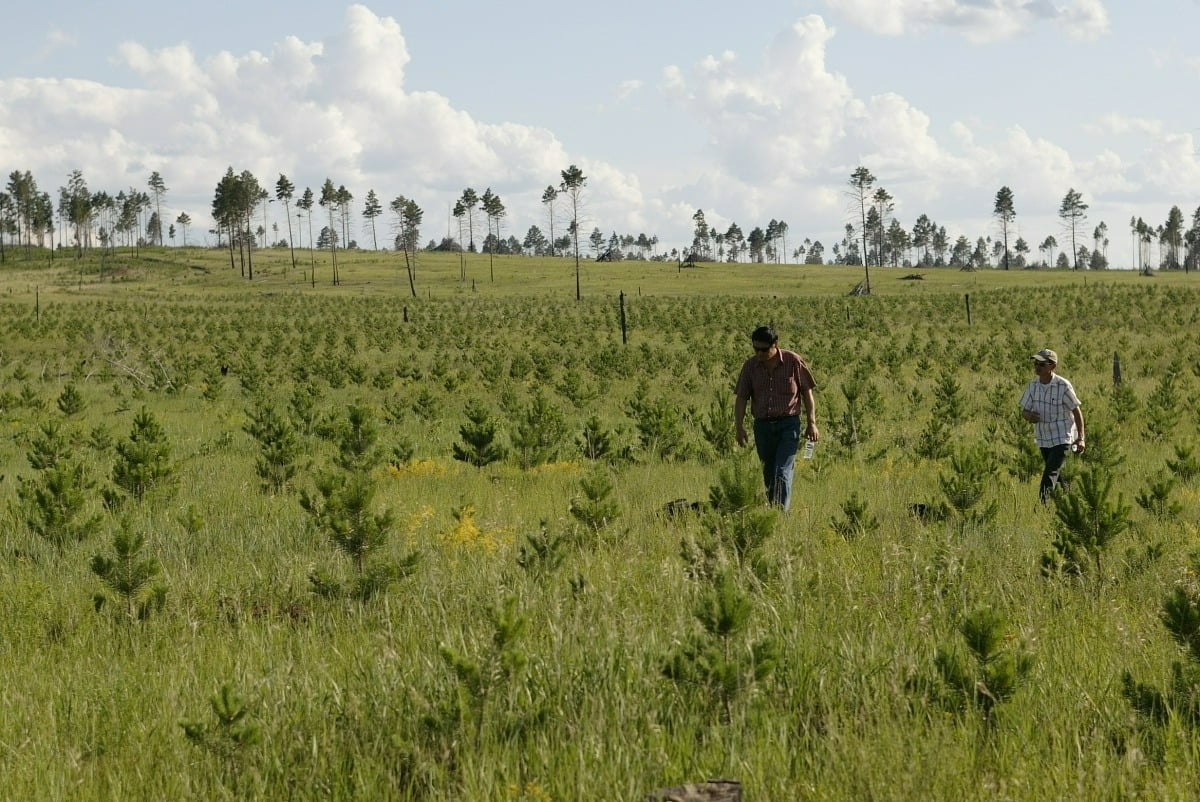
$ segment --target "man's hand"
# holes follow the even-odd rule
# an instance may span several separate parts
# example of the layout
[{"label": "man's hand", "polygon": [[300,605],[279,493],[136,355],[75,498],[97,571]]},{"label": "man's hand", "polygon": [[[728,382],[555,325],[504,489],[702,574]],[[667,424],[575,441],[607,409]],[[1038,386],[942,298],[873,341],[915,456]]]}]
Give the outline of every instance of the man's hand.
[{"label": "man's hand", "polygon": [[812,420],[806,424],[805,433],[806,439],[816,442],[819,441],[820,437],[819,431],[817,425]]},{"label": "man's hand", "polygon": [[1021,414],[1024,419],[1030,422],[1037,423],[1041,420],[1039,412],[1027,409],[1022,409]]},{"label": "man's hand", "polygon": [[744,426],[739,423],[736,428],[736,442],[739,447],[745,446],[748,440],[747,432]]}]

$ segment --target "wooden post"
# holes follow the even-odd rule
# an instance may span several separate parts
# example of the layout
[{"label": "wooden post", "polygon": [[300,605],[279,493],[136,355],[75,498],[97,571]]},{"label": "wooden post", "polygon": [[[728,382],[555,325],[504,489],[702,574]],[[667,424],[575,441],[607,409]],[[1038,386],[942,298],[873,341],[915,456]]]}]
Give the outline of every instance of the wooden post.
[{"label": "wooden post", "polygon": [[620,311],[620,322],[622,337],[622,341],[623,345],[627,344],[627,323],[625,305],[625,296],[622,290],[619,295]]},{"label": "wooden post", "polygon": [[687,784],[683,786],[660,789],[653,792],[645,798],[646,802],[742,802],[741,783],[735,780],[712,780],[706,783],[696,784]]},{"label": "wooden post", "polygon": [[1114,352],[1113,363],[1113,381],[1115,387],[1119,387],[1122,382],[1122,377],[1119,356],[1116,351]]},{"label": "wooden post", "polygon": [[409,322],[409,311],[407,306],[403,306],[403,320],[405,323]]},{"label": "wooden post", "polygon": [[40,286],[35,286],[35,316],[36,322],[40,322]]},{"label": "wooden post", "polygon": [[966,310],[966,316],[968,325],[972,325],[972,318],[970,300],[969,293],[965,294]]}]

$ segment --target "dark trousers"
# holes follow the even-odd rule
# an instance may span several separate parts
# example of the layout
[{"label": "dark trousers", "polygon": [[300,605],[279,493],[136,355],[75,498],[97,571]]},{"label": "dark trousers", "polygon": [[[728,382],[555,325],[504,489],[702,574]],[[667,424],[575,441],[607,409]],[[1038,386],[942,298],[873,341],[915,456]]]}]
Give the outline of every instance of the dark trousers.
[{"label": "dark trousers", "polygon": [[794,467],[801,436],[799,416],[770,420],[754,420],[754,434],[756,450],[763,467],[763,476],[769,502],[786,510],[789,508]]},{"label": "dark trousers", "polygon": [[1051,447],[1044,447],[1040,449],[1044,459],[1045,465],[1040,484],[1040,498],[1043,503],[1047,502],[1060,483],[1060,475],[1066,456],[1068,448],[1067,443]]}]

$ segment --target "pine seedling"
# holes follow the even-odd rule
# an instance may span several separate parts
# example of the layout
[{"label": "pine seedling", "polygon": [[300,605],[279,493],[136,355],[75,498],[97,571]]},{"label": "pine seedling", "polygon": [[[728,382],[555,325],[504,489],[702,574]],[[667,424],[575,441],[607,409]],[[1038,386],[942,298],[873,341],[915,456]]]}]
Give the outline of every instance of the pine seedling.
[{"label": "pine seedling", "polygon": [[98,530],[102,519],[101,514],[87,516],[88,493],[96,484],[88,478],[82,464],[59,461],[55,466],[42,469],[35,478],[20,478],[17,490],[25,521],[30,531],[48,541],[61,554],[68,545],[85,540]]},{"label": "pine seedling", "polygon": [[[101,579],[106,589],[117,598],[117,602],[123,605],[125,619],[129,622],[145,620],[154,612],[160,612],[165,604],[167,589],[165,585],[154,581],[160,572],[159,563],[153,558],[141,558],[146,539],[140,534],[134,534],[127,521],[121,524],[113,539],[114,558],[98,554],[93,557],[90,564],[92,572]],[[94,607],[98,613],[109,599],[102,590],[93,596]]]},{"label": "pine seedling", "polygon": [[951,457],[950,474],[939,474],[939,484],[950,508],[964,531],[969,525],[982,526],[991,523],[997,515],[998,505],[994,499],[984,504],[984,497],[998,468],[994,455],[983,446],[963,448]]},{"label": "pine seedling", "polygon": [[677,685],[696,688],[705,694],[710,704],[720,709],[724,722],[732,721],[734,701],[769,678],[777,667],[780,657],[778,646],[769,638],[749,644],[738,644],[736,638],[747,631],[753,607],[750,597],[740,590],[731,572],[723,571],[714,577],[694,609],[694,615],[704,631],[689,636],[666,656],[662,664],[662,674]]},{"label": "pine seedling", "polygon": [[30,449],[26,455],[28,462],[33,470],[42,471],[54,468],[71,453],[71,445],[59,422],[54,420],[50,420],[39,425],[38,432],[30,438]]},{"label": "pine seedling", "polygon": [[472,400],[467,404],[466,413],[468,422],[460,427],[460,435],[462,442],[453,445],[453,455],[455,459],[478,467],[482,467],[504,459],[506,451],[499,439],[497,428],[485,406],[476,400]]},{"label": "pine seedling", "polygon": [[605,427],[599,417],[594,414],[585,423],[583,430],[577,439],[577,444],[583,456],[589,460],[596,461],[609,458],[615,454],[616,436],[615,432]]},{"label": "pine seedling", "polygon": [[618,501],[613,497],[614,483],[610,475],[601,469],[580,480],[580,487],[584,497],[574,497],[570,503],[570,515],[594,533],[599,532],[620,517],[621,511]]},{"label": "pine seedling", "polygon": [[1176,445],[1174,446],[1175,460],[1168,459],[1166,463],[1167,467],[1180,481],[1189,482],[1200,474],[1200,460],[1194,453],[1194,448]]},{"label": "pine seedling", "polygon": [[290,422],[286,419],[272,406],[264,404],[247,411],[250,419],[243,429],[259,443],[260,451],[256,464],[256,471],[264,490],[276,493],[286,490],[297,470],[297,461],[302,453],[297,435]]},{"label": "pine seedling", "polygon": [[841,415],[841,424],[836,433],[841,445],[849,450],[853,450],[869,438],[871,433],[865,415],[865,407],[870,406],[870,400],[877,392],[870,382],[858,375],[842,383],[841,392],[846,402],[846,406]]},{"label": "pine seedling", "polygon": [[194,537],[205,527],[205,520],[197,505],[193,503],[188,505],[186,509],[182,511],[176,516],[175,520],[181,527],[187,535]]},{"label": "pine seedling", "polygon": [[202,398],[209,402],[214,402],[219,399],[223,388],[224,380],[221,366],[214,361],[209,363],[203,373],[203,380],[204,388],[201,393]]},{"label": "pine seedling", "polygon": [[321,398],[321,391],[317,386],[310,382],[296,384],[289,401],[289,418],[298,423],[300,431],[306,434],[311,434],[315,429],[319,419],[319,402]]},{"label": "pine seedling", "polygon": [[1183,508],[1182,503],[1170,498],[1178,482],[1176,478],[1160,472],[1145,489],[1136,495],[1135,500],[1140,507],[1158,519],[1174,518],[1180,514]]},{"label": "pine seedling", "polygon": [[419,553],[411,552],[398,562],[373,561],[367,564],[364,572],[345,583],[320,570],[315,569],[309,573],[310,590],[316,595],[326,599],[350,598],[355,601],[364,602],[384,593],[394,584],[413,573],[419,561]]},{"label": "pine seedling", "polygon": [[350,405],[347,410],[347,418],[335,428],[335,436],[339,451],[335,461],[339,467],[346,471],[367,471],[374,467],[382,460],[377,446],[378,432],[370,408],[360,405]]},{"label": "pine seedling", "polygon": [[709,513],[703,519],[703,526],[708,536],[707,543],[701,544],[701,551],[707,555],[718,553],[723,554],[741,568],[748,568],[760,579],[766,579],[771,567],[766,560],[765,545],[773,533],[778,519],[777,511],[768,508],[756,507],[724,515]]},{"label": "pine seedling", "polygon": [[1007,647],[1006,624],[1001,614],[989,608],[982,608],[964,617],[958,628],[966,644],[968,653],[964,654],[957,648],[938,648],[935,657],[935,667],[948,695],[947,701],[956,709],[973,709],[980,713],[985,723],[991,724],[997,706],[1010,699],[1028,678],[1033,666],[1033,656],[1020,641]]},{"label": "pine seedling", "polygon": [[65,417],[72,417],[81,413],[87,407],[81,394],[78,390],[72,383],[68,383],[58,397],[56,402],[59,409]]},{"label": "pine seedling", "polygon": [[941,459],[951,454],[950,435],[950,428],[946,421],[935,413],[930,419],[920,433],[917,444],[914,449],[918,456],[931,460]]},{"label": "pine seedling", "polygon": [[103,453],[108,451],[113,445],[113,438],[111,434],[103,424],[99,424],[92,429],[89,433],[87,441],[87,445],[94,451],[98,453]]},{"label": "pine seedling", "polygon": [[582,408],[600,395],[600,390],[585,380],[583,374],[574,368],[569,368],[563,375],[556,388],[559,394],[569,399],[575,407]]},{"label": "pine seedling", "polygon": [[[1127,384],[1120,384],[1113,388],[1110,400],[1110,409],[1116,422],[1124,423],[1132,419],[1140,407],[1140,402],[1131,386]],[[1089,441],[1089,451],[1091,446]]]},{"label": "pine seedling", "polygon": [[32,410],[39,410],[45,407],[45,403],[33,388],[25,384],[22,388],[19,398],[19,405]]},{"label": "pine seedling", "polygon": [[1102,576],[1102,556],[1113,539],[1129,527],[1131,507],[1124,503],[1124,496],[1112,497],[1113,476],[1109,472],[1094,468],[1084,471],[1068,492],[1053,496],[1057,526],[1057,536],[1052,544],[1054,551],[1042,555],[1042,572],[1048,574],[1059,571],[1072,574],[1084,574],[1088,569],[1088,560],[1092,562],[1098,581]]},{"label": "pine seedling", "polygon": [[1009,413],[1007,404],[1004,413],[996,417],[1003,422],[1003,441],[1009,445],[1015,453],[1007,465],[1010,475],[1023,482],[1039,475],[1044,468],[1044,461],[1040,451],[1030,433],[1028,426],[1020,417]]},{"label": "pine seedling", "polygon": [[962,391],[960,383],[949,373],[941,373],[934,396],[936,400],[933,409],[933,418],[946,421],[952,425],[962,422],[965,418],[967,413],[967,403]]},{"label": "pine seedling", "polygon": [[719,470],[717,483],[710,487],[709,500],[711,509],[718,514],[730,514],[758,506],[762,503],[762,477],[756,463],[750,459],[734,459]]},{"label": "pine seedling", "polygon": [[511,439],[514,452],[520,467],[527,470],[532,467],[552,461],[556,458],[562,445],[568,438],[568,427],[562,410],[552,404],[540,391],[534,393],[530,403],[521,413]]},{"label": "pine seedling", "polygon": [[[1164,626],[1178,645],[1184,649],[1189,660],[1194,663],[1200,665],[1200,593],[1195,586],[1177,585],[1163,602],[1160,618]],[[1197,561],[1197,556],[1193,553],[1192,558],[1193,566]]]},{"label": "pine seedling", "polygon": [[706,416],[700,421],[701,433],[718,458],[724,458],[734,453],[736,446],[735,429],[729,424],[733,417],[731,394],[726,390],[718,390],[714,395]]},{"label": "pine seedling", "polygon": [[1171,681],[1164,691],[1148,684],[1136,682],[1128,669],[1122,675],[1122,693],[1137,715],[1158,758],[1162,757],[1165,733],[1172,720],[1177,720],[1194,733],[1200,730],[1200,592],[1195,583],[1196,572],[1200,570],[1200,553],[1194,551],[1191,556],[1191,581],[1176,585],[1163,602],[1160,619],[1174,641],[1184,650],[1185,661],[1173,661]]},{"label": "pine seedling", "polygon": [[375,482],[366,473],[329,473],[320,477],[315,485],[319,496],[304,491],[301,495],[301,506],[310,516],[310,525],[327,536],[336,548],[353,561],[358,574],[365,572],[367,558],[383,546],[394,523],[394,517],[390,511],[376,514],[371,509],[376,489]]},{"label": "pine seedling", "polygon": [[718,475],[718,482],[709,488],[710,509],[702,519],[707,538],[695,544],[685,541],[683,553],[690,566],[690,571],[700,576],[712,575],[721,554],[741,567],[750,568],[761,580],[770,572],[764,553],[765,544],[773,533],[778,520],[777,510],[761,506],[761,476],[755,465],[748,459],[737,459],[723,467]]},{"label": "pine seedling", "polygon": [[215,756],[220,762],[227,781],[236,791],[243,766],[251,749],[262,744],[262,729],[252,720],[250,707],[226,682],[210,700],[210,706],[215,722],[198,721],[184,722],[179,723],[188,741],[194,745]]},{"label": "pine seedling", "polygon": [[474,659],[443,644],[440,649],[441,655],[454,674],[458,685],[459,721],[474,724],[474,743],[477,750],[480,746],[485,723],[490,717],[489,702],[519,677],[528,662],[526,655],[517,649],[516,642],[526,631],[529,621],[517,611],[517,599],[509,595],[500,606],[488,606],[487,617],[492,629],[490,644]]},{"label": "pine seedling", "polygon": [[1082,464],[1094,466],[1112,472],[1125,463],[1125,455],[1121,444],[1123,438],[1112,423],[1102,416],[1091,416],[1088,421],[1087,434],[1087,447],[1081,456]]},{"label": "pine seedling", "polygon": [[413,460],[416,452],[416,448],[411,439],[401,434],[393,446],[391,454],[388,459],[388,464],[395,469],[399,469]]},{"label": "pine seedling", "polygon": [[684,422],[677,405],[665,397],[651,398],[649,385],[644,381],[639,384],[633,397],[627,404],[627,411],[633,419],[639,438],[639,443],[644,453],[663,459],[675,457],[685,450],[686,436]]},{"label": "pine seedling", "polygon": [[830,519],[831,526],[836,533],[848,540],[874,532],[880,525],[877,516],[867,516],[867,502],[861,498],[855,490],[841,506],[843,517]]},{"label": "pine seedling", "polygon": [[528,533],[517,554],[516,563],[528,574],[539,576],[555,571],[563,562],[566,539],[562,534],[553,535],[549,533],[546,520],[542,519],[536,532]]},{"label": "pine seedling", "polygon": [[152,489],[163,484],[175,474],[175,467],[170,460],[171,450],[164,430],[152,413],[144,408],[135,417],[129,440],[117,443],[117,459],[112,470],[112,479],[119,489],[139,501]]},{"label": "pine seedling", "polygon": [[317,495],[302,490],[300,504],[309,515],[309,528],[328,537],[335,547],[352,560],[355,567],[355,578],[346,586],[318,571],[310,573],[311,588],[315,594],[328,598],[347,595],[359,601],[365,601],[383,592],[393,583],[411,574],[419,563],[419,552],[411,552],[395,563],[368,562],[369,558],[383,548],[394,524],[394,515],[389,511],[375,513],[372,509],[377,487],[373,478],[364,472],[326,474],[317,480]]},{"label": "pine seedling", "polygon": [[1147,432],[1152,440],[1164,439],[1176,428],[1181,416],[1179,405],[1179,393],[1176,384],[1180,368],[1176,365],[1171,365],[1163,375],[1147,400],[1144,418]]}]

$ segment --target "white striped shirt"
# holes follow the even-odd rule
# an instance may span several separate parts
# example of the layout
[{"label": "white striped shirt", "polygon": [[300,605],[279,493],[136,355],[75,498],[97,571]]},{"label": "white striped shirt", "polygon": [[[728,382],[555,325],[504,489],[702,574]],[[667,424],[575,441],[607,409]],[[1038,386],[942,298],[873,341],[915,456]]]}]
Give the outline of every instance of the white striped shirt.
[{"label": "white striped shirt", "polygon": [[1039,447],[1046,448],[1073,443],[1078,437],[1072,410],[1079,409],[1081,405],[1070,381],[1054,373],[1049,383],[1043,383],[1038,378],[1031,381],[1022,395],[1020,404],[1023,409],[1038,413],[1041,420],[1034,425],[1035,439]]}]

